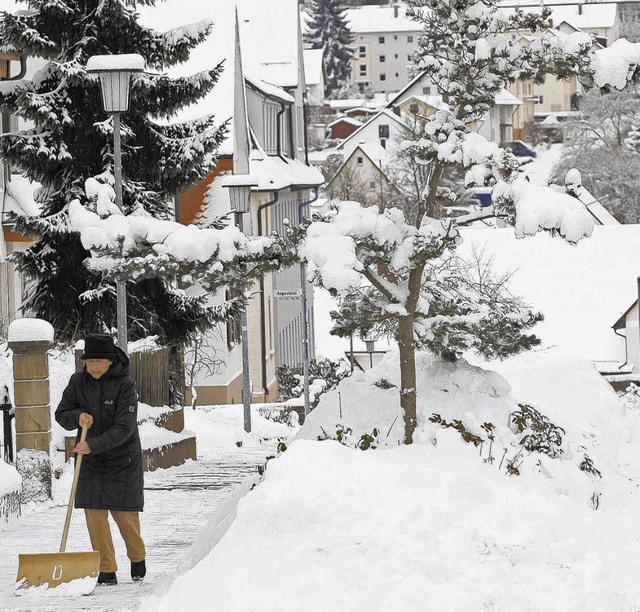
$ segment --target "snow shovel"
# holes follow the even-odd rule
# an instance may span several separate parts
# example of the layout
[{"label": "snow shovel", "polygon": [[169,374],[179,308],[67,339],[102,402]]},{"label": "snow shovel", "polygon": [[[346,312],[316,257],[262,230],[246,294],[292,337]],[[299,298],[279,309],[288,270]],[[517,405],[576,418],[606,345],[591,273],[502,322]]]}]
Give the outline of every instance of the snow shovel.
[{"label": "snow shovel", "polygon": [[[16,583],[16,591],[29,588],[47,585],[50,589],[76,580],[69,594],[78,595],[90,594],[95,588],[99,572],[100,556],[98,551],[86,552],[65,552],[67,539],[83,456],[79,454],[76,459],[74,476],[59,553],[19,554],[19,565]],[[88,426],[83,424],[80,441],[86,441]]]}]

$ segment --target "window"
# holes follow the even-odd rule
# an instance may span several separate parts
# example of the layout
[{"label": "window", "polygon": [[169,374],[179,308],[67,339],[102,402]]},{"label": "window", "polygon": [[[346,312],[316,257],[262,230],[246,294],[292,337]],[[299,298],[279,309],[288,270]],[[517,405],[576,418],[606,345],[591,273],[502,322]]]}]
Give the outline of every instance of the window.
[{"label": "window", "polygon": [[430,86],[428,86],[422,88],[422,94],[425,95],[429,95],[431,94],[431,90]]},{"label": "window", "polygon": [[359,66],[359,74],[363,76],[367,74],[367,66],[362,64],[360,65]]},{"label": "window", "polygon": [[359,49],[359,57],[365,57],[366,55],[366,47],[364,46],[360,46]]},{"label": "window", "polygon": [[413,43],[414,39],[413,35],[408,35],[407,38],[407,43]]},{"label": "window", "polygon": [[387,139],[389,138],[390,131],[389,130],[389,125],[385,124],[382,124],[378,126],[378,137],[382,139],[382,138]]},{"label": "window", "polygon": [[543,104],[544,102],[544,96],[540,95],[536,97],[538,98],[537,99],[536,103],[539,104]]},{"label": "window", "polygon": [[399,77],[399,73],[397,71],[395,74],[396,79],[397,78]]},{"label": "window", "polygon": [[412,103],[409,108],[411,113],[417,113],[418,111],[418,104],[416,103]]},{"label": "window", "polygon": [[411,54],[408,54],[407,57],[407,61],[413,61],[413,58]]},{"label": "window", "polygon": [[386,81],[386,74],[382,73],[381,75],[380,73],[380,81]]},{"label": "window", "polygon": [[380,145],[384,148],[386,148],[386,144],[387,140],[383,139],[380,140]]},{"label": "window", "polygon": [[369,183],[369,187],[370,189],[374,189],[376,186],[376,185],[375,181],[370,181]]},{"label": "window", "polygon": [[358,156],[356,159],[356,164],[360,166],[363,165],[364,158],[362,156]]},{"label": "window", "polygon": [[394,59],[398,59],[398,54],[394,54]]},{"label": "window", "polygon": [[385,42],[385,37],[383,36],[379,36],[378,41],[380,44],[384,44]]},{"label": "window", "polygon": [[394,35],[394,40],[398,40],[398,36],[396,35]]},{"label": "window", "polygon": [[386,56],[384,55],[380,55],[379,57],[379,61],[380,63],[384,63],[386,60]]}]

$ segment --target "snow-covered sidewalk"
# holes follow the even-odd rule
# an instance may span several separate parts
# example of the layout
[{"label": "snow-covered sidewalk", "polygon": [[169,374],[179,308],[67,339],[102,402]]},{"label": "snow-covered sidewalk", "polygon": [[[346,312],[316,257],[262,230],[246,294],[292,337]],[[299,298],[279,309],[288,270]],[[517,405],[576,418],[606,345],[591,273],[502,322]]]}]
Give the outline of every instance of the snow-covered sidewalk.
[{"label": "snow-covered sidewalk", "polygon": [[[235,490],[257,476],[256,466],[264,464],[266,456],[273,454],[279,438],[292,436],[296,431],[284,425],[265,420],[255,410],[253,414],[253,432],[247,436],[242,429],[242,405],[211,409],[185,410],[186,427],[197,434],[199,460],[174,468],[145,474],[145,510],[141,517],[143,532],[147,547],[148,576],[143,583],[132,583],[129,574],[129,564],[121,538],[114,527],[114,538],[119,566],[117,587],[99,587],[89,597],[58,597],[55,591],[16,597],[13,592],[19,553],[54,552],[58,550],[68,497],[70,474],[64,474],[57,488],[54,501],[48,504],[37,504],[23,509],[22,518],[13,520],[9,525],[0,523],[0,612],[19,611],[98,610],[102,612],[135,610],[144,597],[171,583],[180,564],[197,562],[199,536],[203,528]],[[82,512],[74,511],[67,551],[89,551],[90,546]]]}]

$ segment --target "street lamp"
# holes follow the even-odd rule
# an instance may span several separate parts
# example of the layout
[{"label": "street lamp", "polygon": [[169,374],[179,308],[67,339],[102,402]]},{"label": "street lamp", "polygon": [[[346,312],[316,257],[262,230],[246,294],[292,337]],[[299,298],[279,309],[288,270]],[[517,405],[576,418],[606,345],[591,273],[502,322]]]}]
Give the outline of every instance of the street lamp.
[{"label": "street lamp", "polygon": [[[250,212],[251,196],[252,187],[257,187],[258,181],[249,175],[228,175],[222,179],[222,187],[229,189],[231,208],[235,214],[238,227],[244,234],[244,225],[243,220],[244,214]],[[242,342],[243,399],[244,415],[244,429],[248,434],[251,430],[251,414],[250,410],[251,400],[251,392],[249,370],[248,332],[247,325],[247,309],[245,305],[241,316]]]},{"label": "street lamp", "polygon": [[[96,55],[89,58],[86,67],[88,74],[98,74],[100,82],[103,108],[106,113],[112,115],[114,136],[114,170],[116,201],[118,207],[123,213],[121,150],[120,127],[120,114],[128,111],[130,103],[130,86],[132,74],[143,72],[145,65],[145,61],[143,57],[137,54],[123,54],[121,55]],[[123,351],[128,352],[127,337],[127,322],[126,283],[121,279],[116,279],[117,303],[117,339],[118,345]]]}]

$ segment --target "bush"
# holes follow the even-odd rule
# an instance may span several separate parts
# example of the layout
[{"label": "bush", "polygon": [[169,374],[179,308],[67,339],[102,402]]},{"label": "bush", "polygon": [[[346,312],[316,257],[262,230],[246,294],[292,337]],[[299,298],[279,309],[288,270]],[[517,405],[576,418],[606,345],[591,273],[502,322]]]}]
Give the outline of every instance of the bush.
[{"label": "bush", "polygon": [[[310,400],[311,408],[315,408],[318,403],[321,394],[334,389],[342,379],[351,374],[350,369],[345,361],[334,361],[329,359],[315,360],[310,360],[309,371],[309,378],[317,387],[319,383],[323,389],[314,391]],[[303,395],[304,390],[303,369],[303,365],[290,366],[286,365],[276,368],[276,377],[278,382],[279,396],[280,401],[286,401],[290,399],[299,398]]]}]

